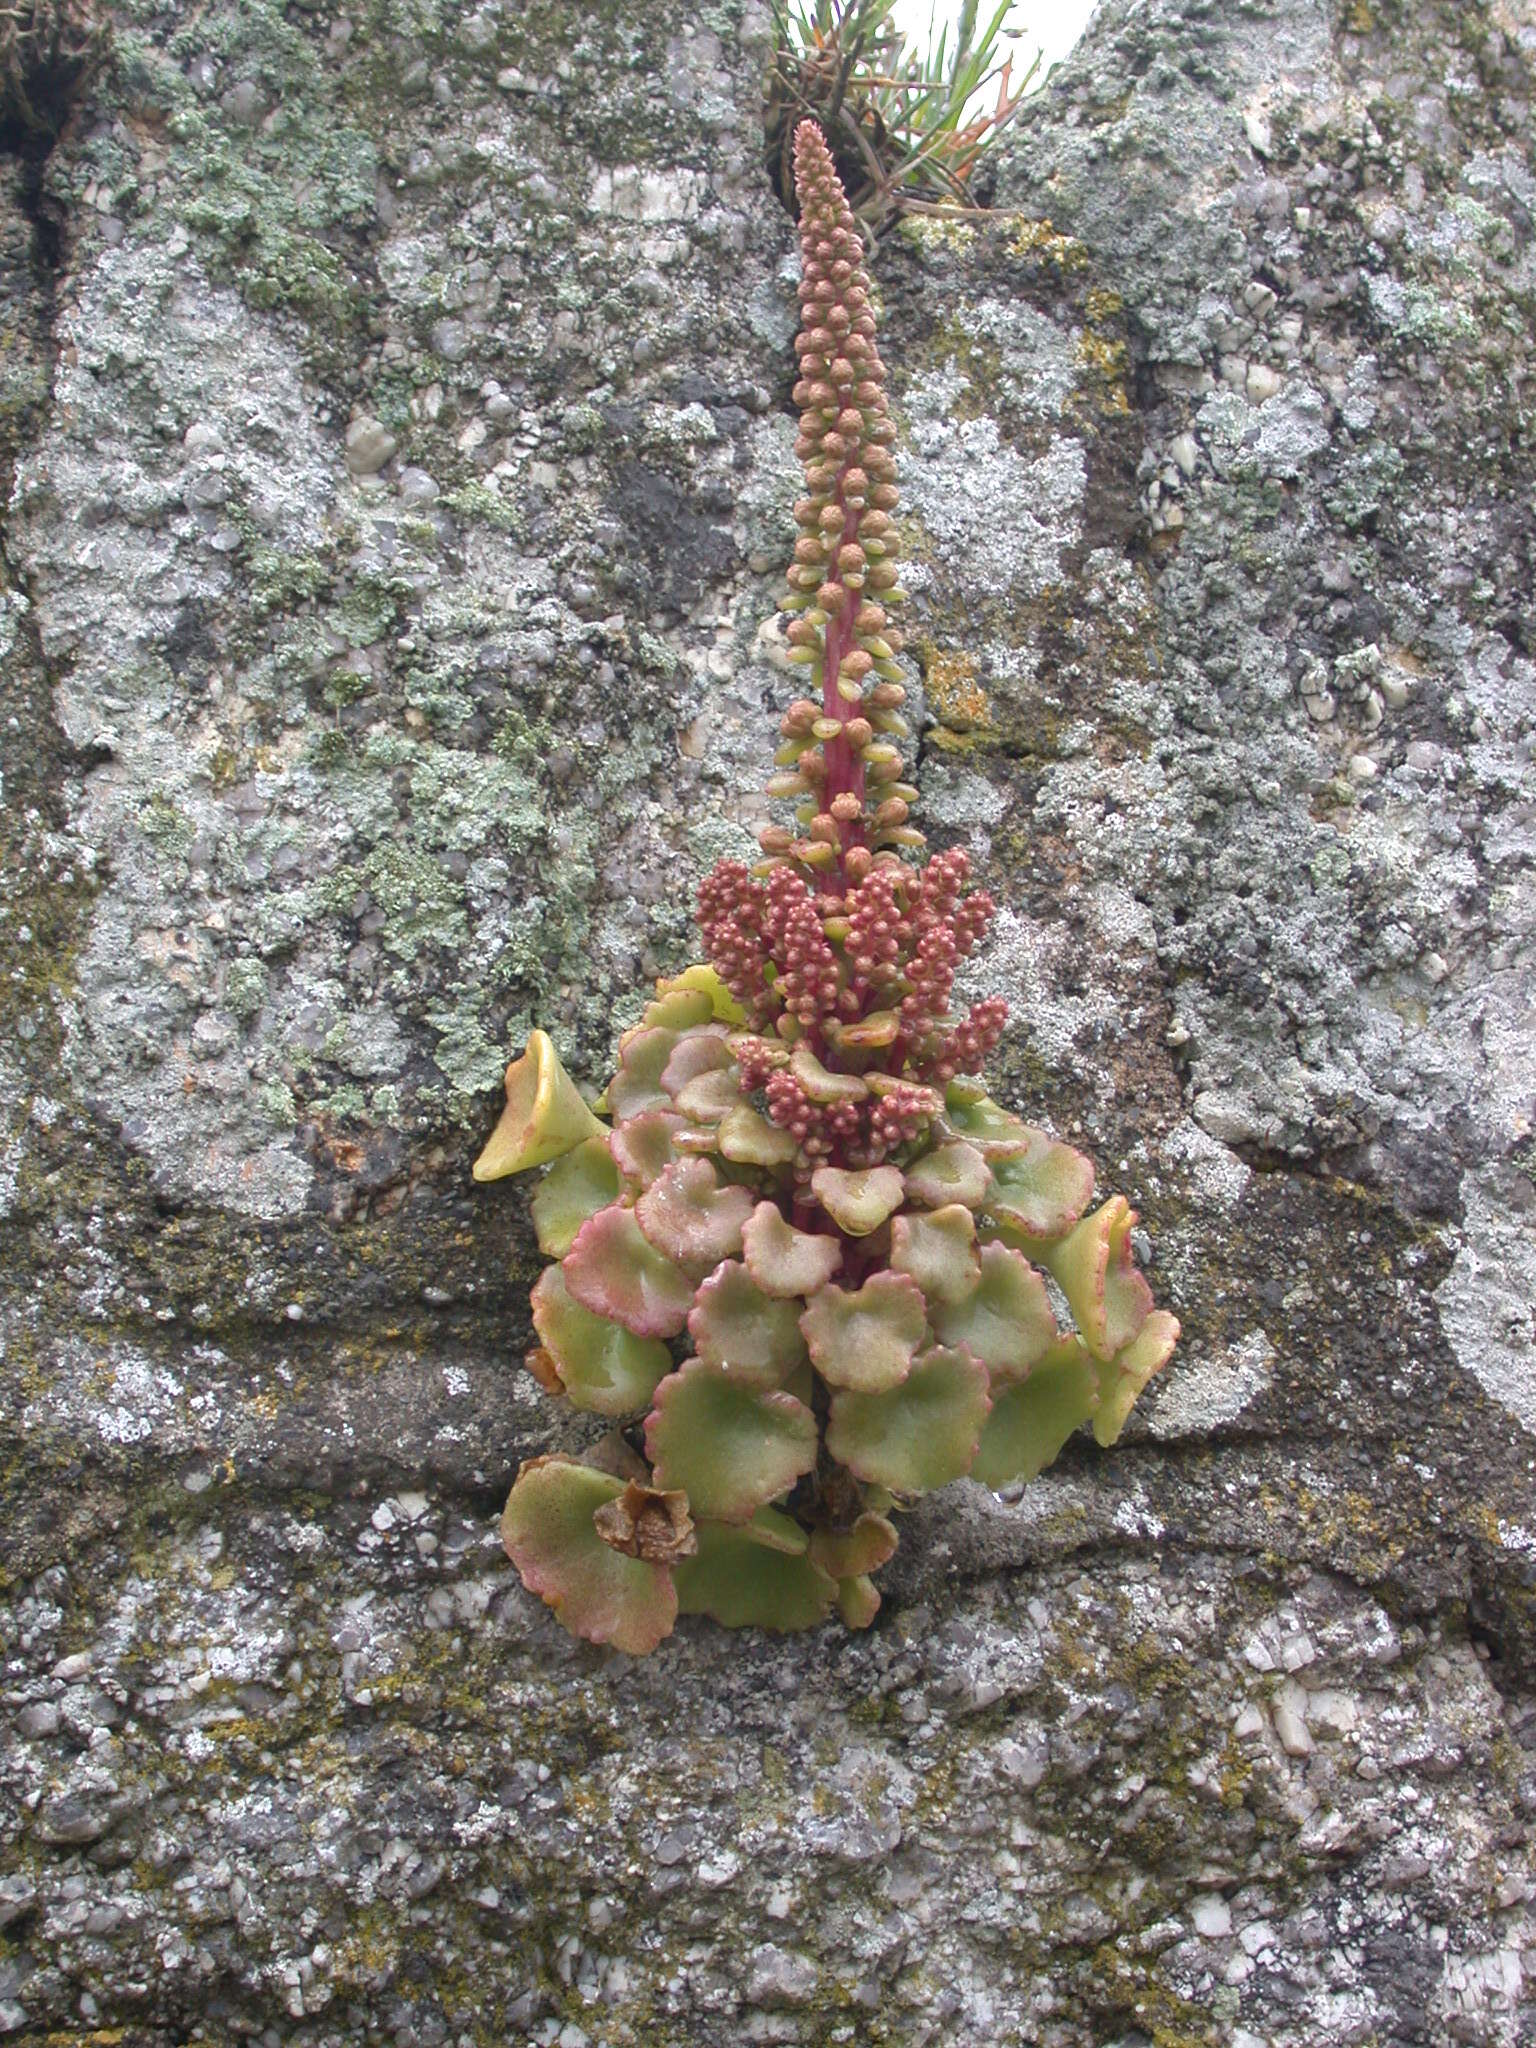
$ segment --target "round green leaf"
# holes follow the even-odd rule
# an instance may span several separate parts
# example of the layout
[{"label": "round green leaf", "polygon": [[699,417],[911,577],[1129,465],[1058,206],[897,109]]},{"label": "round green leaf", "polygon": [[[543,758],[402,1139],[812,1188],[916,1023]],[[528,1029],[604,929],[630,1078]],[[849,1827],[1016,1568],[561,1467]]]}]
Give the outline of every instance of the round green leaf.
[{"label": "round green leaf", "polygon": [[641,1337],[670,1338],[682,1331],[693,1299],[693,1285],[684,1273],[653,1248],[641,1232],[633,1212],[614,1204],[586,1220],[561,1265],[571,1298],[597,1315],[611,1318]]},{"label": "round green leaf", "polygon": [[556,1366],[563,1389],[576,1408],[617,1418],[635,1414],[647,1408],[658,1382],[671,1370],[671,1356],[664,1343],[637,1336],[624,1326],[592,1312],[570,1298],[561,1266],[551,1266],[544,1271],[531,1294],[534,1327]]},{"label": "round green leaf", "polygon": [[956,1202],[926,1213],[906,1213],[893,1220],[890,1261],[893,1269],[910,1275],[930,1303],[958,1303],[974,1292],[980,1277],[974,1217],[968,1207]]},{"label": "round green leaf", "polygon": [[981,1204],[991,1180],[986,1160],[975,1146],[959,1139],[940,1146],[909,1164],[905,1170],[907,1191],[913,1199],[933,1209],[957,1202],[973,1210]]},{"label": "round green leaf", "polygon": [[968,1083],[958,1080],[949,1084],[946,1096],[945,1118],[953,1133],[989,1159],[1015,1151],[1028,1137],[1028,1129],[1019,1118],[1004,1110],[984,1094],[977,1095]]},{"label": "round green leaf", "polygon": [[589,1216],[616,1200],[620,1188],[619,1173],[609,1152],[608,1137],[591,1137],[552,1165],[532,1198],[531,1210],[540,1249],[547,1257],[562,1258],[571,1246],[581,1226]]},{"label": "round green leaf", "polygon": [[1007,1156],[994,1156],[991,1162],[992,1181],[983,1206],[997,1221],[1005,1238],[1032,1247],[1059,1238],[1076,1224],[1093,1193],[1094,1167],[1085,1155],[1031,1127],[1023,1126],[1024,1148]]},{"label": "round green leaf", "polygon": [[930,1311],[934,1330],[943,1344],[964,1346],[986,1365],[993,1386],[1019,1381],[1043,1355],[1058,1334],[1042,1277],[1020,1253],[997,1243],[983,1247],[979,1253],[980,1277],[973,1291],[957,1304],[935,1303]]},{"label": "round green leaf", "polygon": [[836,1583],[813,1562],[803,1547],[793,1555],[781,1543],[761,1541],[756,1520],[743,1526],[705,1522],[697,1524],[698,1554],[673,1568],[680,1612],[708,1614],[726,1627],[754,1626],[778,1632],[811,1628],[825,1618],[836,1596]]},{"label": "round green leaf", "polygon": [[501,1534],[508,1553],[530,1591],[545,1601],[571,1634],[639,1655],[649,1653],[673,1628],[678,1602],[671,1576],[666,1568],[624,1555],[603,1541],[593,1523],[595,1512],[624,1491],[625,1481],[560,1456],[534,1458],[522,1465],[503,1512]]},{"label": "round green leaf", "polygon": [[684,1490],[697,1517],[733,1522],[745,1521],[816,1465],[817,1429],[813,1413],[787,1392],[762,1390],[741,1384],[719,1368],[694,1358],[660,1383],[646,1426],[646,1451],[657,1487]]},{"label": "round green leaf", "polygon": [[639,1188],[647,1189],[677,1156],[673,1143],[676,1134],[684,1127],[685,1119],[674,1111],[652,1109],[641,1113],[615,1125],[608,1137],[608,1148],[619,1171]]},{"label": "round green leaf", "polygon": [[718,1134],[718,1150],[722,1157],[735,1163],[770,1168],[790,1164],[796,1156],[797,1144],[791,1133],[772,1124],[743,1099],[730,1107],[721,1119]]},{"label": "round green leaf", "polygon": [[1053,1461],[1072,1432],[1093,1414],[1100,1401],[1096,1366],[1076,1336],[1057,1341],[1023,1381],[994,1391],[993,1403],[970,1474],[986,1486],[997,1488],[1021,1479],[1033,1479]]},{"label": "round green leaf", "polygon": [[871,1393],[897,1386],[907,1375],[913,1356],[926,1335],[927,1311],[923,1295],[913,1280],[905,1274],[885,1271],[875,1273],[857,1290],[828,1285],[814,1295],[799,1322],[817,1372],[833,1386]]},{"label": "round green leaf", "polygon": [[697,1280],[741,1249],[742,1229],[755,1207],[752,1191],[737,1185],[722,1186],[714,1166],[704,1157],[682,1158],[666,1168],[636,1203],[635,1216],[643,1235],[657,1250]]},{"label": "round green leaf", "polygon": [[880,1226],[900,1207],[904,1192],[903,1174],[894,1166],[885,1165],[855,1171],[829,1167],[818,1168],[812,1175],[811,1186],[814,1194],[840,1230],[850,1236],[866,1236]]},{"label": "round green leaf", "polygon": [[842,1264],[842,1245],[833,1237],[799,1231],[789,1224],[774,1202],[762,1201],[756,1208],[743,1229],[744,1260],[757,1286],[773,1297],[809,1296],[825,1285]]},{"label": "round green leaf", "polygon": [[700,1285],[687,1323],[697,1355],[745,1385],[778,1387],[807,1354],[799,1323],[799,1301],[772,1297],[760,1290],[741,1261],[726,1260]]},{"label": "round green leaf", "polygon": [[859,1478],[908,1495],[930,1491],[968,1472],[989,1408],[986,1368],[966,1350],[936,1347],[918,1357],[906,1379],[889,1393],[839,1392],[832,1399],[826,1439],[829,1453]]},{"label": "round green leaf", "polygon": [[608,1107],[615,1122],[626,1121],[649,1110],[672,1110],[673,1104],[660,1085],[660,1079],[678,1039],[678,1032],[659,1025],[629,1032],[620,1040],[619,1066],[605,1093]]}]

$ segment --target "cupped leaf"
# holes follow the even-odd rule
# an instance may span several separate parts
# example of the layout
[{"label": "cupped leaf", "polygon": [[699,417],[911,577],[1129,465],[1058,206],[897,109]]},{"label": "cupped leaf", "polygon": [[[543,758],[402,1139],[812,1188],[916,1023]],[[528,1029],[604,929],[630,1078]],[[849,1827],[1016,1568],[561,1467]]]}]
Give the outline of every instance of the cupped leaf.
[{"label": "cupped leaf", "polygon": [[721,1156],[734,1163],[770,1168],[790,1164],[796,1156],[797,1143],[790,1133],[771,1123],[747,1102],[741,1099],[730,1107],[720,1121],[718,1135],[718,1149]]},{"label": "cupped leaf", "polygon": [[1003,1109],[984,1093],[977,1094],[972,1086],[961,1078],[948,1084],[945,1100],[945,1118],[953,1134],[989,1158],[1009,1153],[1028,1140],[1029,1128],[1017,1117]]},{"label": "cupped leaf", "polygon": [[1084,1341],[1097,1360],[1108,1361],[1132,1342],[1154,1307],[1149,1286],[1133,1263],[1130,1233],[1138,1217],[1122,1196],[1115,1195],[1075,1227],[1065,1239],[1042,1252],[1042,1259],[1066,1296]]},{"label": "cupped leaf", "polygon": [[1168,1362],[1180,1334],[1180,1322],[1166,1311],[1154,1310],[1149,1314],[1135,1338],[1109,1361],[1098,1367],[1099,1403],[1094,1419],[1095,1434],[1100,1444],[1107,1447],[1117,1440],[1134,1403],[1152,1377]]},{"label": "cupped leaf", "polygon": [[590,1138],[606,1138],[605,1128],[591,1112],[560,1061],[550,1038],[542,1030],[531,1031],[524,1053],[505,1070],[505,1102],[503,1113],[472,1169],[476,1181],[491,1181],[559,1158]]},{"label": "cupped leaf", "polygon": [[743,1384],[759,1387],[778,1387],[807,1356],[799,1322],[799,1300],[769,1296],[756,1284],[742,1261],[726,1260],[700,1285],[687,1324],[697,1355]]},{"label": "cupped leaf", "polygon": [[898,1540],[894,1525],[885,1516],[867,1512],[860,1515],[852,1527],[844,1530],[818,1529],[810,1537],[811,1556],[835,1580],[869,1574],[879,1569],[894,1555]]},{"label": "cupped leaf", "polygon": [[626,1556],[603,1541],[594,1525],[594,1515],[624,1492],[624,1481],[560,1456],[546,1456],[523,1463],[505,1506],[500,1529],[505,1547],[528,1589],[546,1602],[571,1634],[642,1656],[671,1632],[679,1604],[670,1572],[661,1565]]},{"label": "cupped leaf", "polygon": [[792,1227],[773,1202],[760,1202],[742,1230],[745,1262],[754,1281],[767,1294],[777,1297],[810,1296],[820,1289],[842,1265],[842,1251],[839,1242],[830,1236],[802,1232]]},{"label": "cupped leaf", "polygon": [[1055,1342],[1022,1382],[993,1389],[993,1404],[971,1470],[972,1477],[993,1488],[1034,1478],[1054,1460],[1070,1434],[1099,1407],[1098,1369],[1076,1335]]},{"label": "cupped leaf", "polygon": [[829,1285],[817,1291],[799,1320],[815,1368],[830,1385],[873,1394],[897,1386],[907,1377],[913,1357],[926,1336],[927,1310],[922,1292],[908,1275],[888,1271],[876,1272],[856,1290]]},{"label": "cupped leaf", "polygon": [[986,1365],[993,1386],[1020,1381],[1043,1356],[1058,1334],[1043,1279],[1020,1253],[999,1244],[989,1244],[979,1251],[980,1277],[974,1290],[959,1303],[935,1303],[930,1311],[933,1327],[942,1344],[964,1346]]},{"label": "cupped leaf", "polygon": [[674,1104],[660,1086],[660,1078],[679,1036],[676,1030],[661,1025],[638,1028],[620,1039],[618,1070],[608,1084],[606,1096],[609,1111],[616,1122],[629,1120],[651,1110],[671,1110]]},{"label": "cupped leaf", "polygon": [[927,1213],[906,1213],[895,1218],[892,1224],[890,1261],[892,1269],[910,1275],[930,1304],[956,1304],[975,1292],[980,1276],[974,1217],[969,1209],[957,1202]]},{"label": "cupped leaf", "polygon": [[644,1190],[678,1157],[673,1141],[686,1122],[676,1111],[651,1109],[615,1125],[608,1138],[608,1148],[615,1164],[627,1179]]},{"label": "cupped leaf", "polygon": [[561,1266],[571,1298],[596,1315],[610,1317],[641,1337],[671,1338],[683,1329],[693,1297],[693,1285],[686,1275],[646,1240],[631,1210],[615,1205],[596,1213],[583,1224]]},{"label": "cupped leaf", "polygon": [[814,1467],[817,1449],[817,1424],[811,1411],[787,1392],[755,1389],[732,1378],[721,1369],[694,1358],[661,1382],[645,1426],[646,1451],[658,1486],[684,1489],[698,1517],[723,1521],[744,1521]]},{"label": "cupped leaf", "polygon": [[918,1357],[903,1383],[886,1393],[838,1392],[832,1399],[826,1437],[828,1452],[857,1477],[908,1495],[930,1491],[969,1471],[990,1406],[985,1366],[966,1350],[935,1347]]},{"label": "cupped leaf", "polygon": [[667,1347],[581,1305],[570,1297],[562,1266],[546,1267],[531,1293],[533,1323],[558,1377],[559,1387],[578,1409],[613,1417],[629,1416],[644,1410],[673,1363]]},{"label": "cupped leaf", "polygon": [[902,1171],[888,1164],[861,1170],[820,1167],[811,1176],[812,1191],[840,1229],[850,1236],[866,1236],[880,1227],[900,1206],[905,1192]]},{"label": "cupped leaf", "polygon": [[997,1221],[1006,1240],[1022,1242],[1026,1249],[1061,1237],[1076,1224],[1093,1193],[1094,1167],[1085,1155],[1032,1127],[1026,1127],[1027,1141],[1023,1151],[993,1158],[991,1163],[992,1183],[983,1206]]},{"label": "cupped leaf", "polygon": [[655,1564],[670,1565],[697,1553],[697,1539],[686,1493],[662,1491],[639,1481],[631,1481],[618,1496],[598,1507],[592,1520],[600,1539],[618,1552]]},{"label": "cupped leaf", "polygon": [[735,1028],[746,1022],[746,1012],[733,996],[714,967],[707,963],[697,963],[685,968],[678,976],[657,981],[657,992],[659,1000],[684,991],[704,994],[709,1000],[711,1016]]},{"label": "cupped leaf", "polygon": [[[698,1525],[698,1555],[675,1568],[680,1612],[707,1614],[726,1627],[757,1627],[777,1631],[795,1631],[815,1626],[828,1615],[837,1593],[836,1583],[812,1561],[805,1549],[803,1531],[797,1551],[775,1539],[763,1540],[762,1526],[767,1510],[744,1525],[704,1522]],[[774,1515],[775,1525],[788,1519]]]},{"label": "cupped leaf", "polygon": [[657,1250],[697,1281],[722,1261],[741,1250],[742,1228],[755,1208],[753,1193],[745,1187],[721,1184],[715,1169],[705,1157],[685,1158],[666,1168],[636,1204],[635,1217],[645,1238]]},{"label": "cupped leaf", "polygon": [[971,1210],[980,1206],[990,1184],[990,1173],[986,1160],[976,1147],[962,1140],[953,1140],[938,1147],[909,1164],[905,1170],[907,1192],[912,1199],[934,1209],[958,1202]]},{"label": "cupped leaf", "polygon": [[532,1198],[531,1211],[540,1249],[549,1258],[561,1258],[569,1250],[581,1226],[589,1216],[615,1201],[620,1191],[619,1175],[609,1151],[610,1133],[588,1138],[552,1165]]}]

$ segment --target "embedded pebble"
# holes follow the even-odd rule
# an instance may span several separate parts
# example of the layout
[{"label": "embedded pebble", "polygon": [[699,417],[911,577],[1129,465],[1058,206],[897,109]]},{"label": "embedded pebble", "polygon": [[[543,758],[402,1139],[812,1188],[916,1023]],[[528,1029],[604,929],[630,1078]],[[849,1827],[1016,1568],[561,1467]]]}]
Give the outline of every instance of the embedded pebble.
[{"label": "embedded pebble", "polygon": [[361,416],[351,421],[346,433],[346,461],[349,472],[358,477],[373,476],[393,458],[397,447],[396,439],[378,420],[368,416]]}]

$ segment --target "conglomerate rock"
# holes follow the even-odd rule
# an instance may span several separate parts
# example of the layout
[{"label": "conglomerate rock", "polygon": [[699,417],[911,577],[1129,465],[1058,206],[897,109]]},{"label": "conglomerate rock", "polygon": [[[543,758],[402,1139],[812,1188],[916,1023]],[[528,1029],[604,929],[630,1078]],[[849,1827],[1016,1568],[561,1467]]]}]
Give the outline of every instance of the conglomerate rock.
[{"label": "conglomerate rock", "polygon": [[0,446],[4,470],[0,1131],[5,1545],[0,1567],[0,2029],[14,2039],[300,2043],[992,2043],[1068,2048],[1529,2042],[1536,1726],[1534,965],[1533,28],[1508,0],[1112,0],[998,162],[995,218],[901,228],[878,251],[926,704],[925,829],[967,847],[1006,912],[974,980],[1015,1005],[1000,1095],[1096,1154],[1147,1215],[1185,1346],[1115,1453],[1076,1446],[1019,1500],[954,1487],[916,1513],[877,1628],[783,1640],[689,1624],[646,1666],[570,1644],[504,1562],[492,1518],[519,1459],[553,1443],[521,1359],[534,1261],[525,1196],[469,1186],[504,1061],[536,1019],[594,1082],[649,976],[689,957],[688,889],[719,853],[747,850],[785,674],[769,612],[792,526],[792,233],[760,165],[766,14],[747,7],[152,6],[121,0],[105,68],[52,147],[0,124]]}]

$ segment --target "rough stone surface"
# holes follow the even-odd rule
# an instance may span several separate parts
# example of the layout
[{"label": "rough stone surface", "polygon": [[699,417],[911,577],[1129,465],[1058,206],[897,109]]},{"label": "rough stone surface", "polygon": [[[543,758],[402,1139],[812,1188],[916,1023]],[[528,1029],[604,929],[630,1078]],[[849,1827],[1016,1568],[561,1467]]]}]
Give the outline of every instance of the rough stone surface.
[{"label": "rough stone surface", "polygon": [[893,232],[876,263],[905,457],[929,829],[970,847],[1007,909],[976,979],[1014,1002],[1002,1093],[1084,1145],[1144,1211],[1186,1343],[1114,1453],[1079,1444],[1020,1498],[955,1487],[910,1515],[875,1629],[778,1640],[690,1623],[643,1665],[572,1644],[504,1563],[492,1518],[520,1457],[564,1439],[518,1361],[534,1262],[524,1191],[469,1186],[506,1056],[536,1019],[594,1085],[647,977],[688,957],[687,881],[748,837],[786,674],[769,612],[791,525],[791,232],[760,167],[765,13],[746,7],[290,6],[119,0],[112,59],[47,158],[0,156],[0,480],[3,484],[0,992],[0,1443],[0,2033],[42,2041],[474,2044],[996,2043],[1028,2048],[1289,2048],[1532,2041],[1536,1689],[1533,589],[1536,29],[1511,0],[1112,0],[997,165],[997,218]]}]

